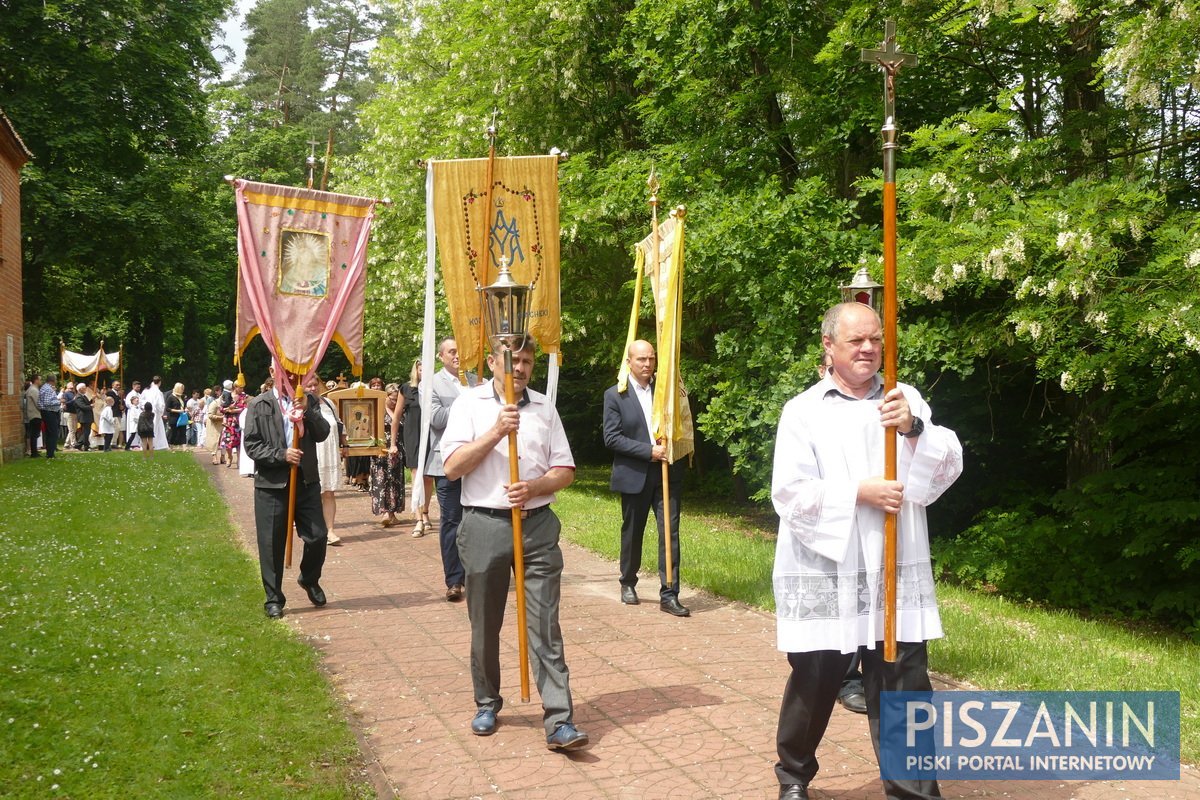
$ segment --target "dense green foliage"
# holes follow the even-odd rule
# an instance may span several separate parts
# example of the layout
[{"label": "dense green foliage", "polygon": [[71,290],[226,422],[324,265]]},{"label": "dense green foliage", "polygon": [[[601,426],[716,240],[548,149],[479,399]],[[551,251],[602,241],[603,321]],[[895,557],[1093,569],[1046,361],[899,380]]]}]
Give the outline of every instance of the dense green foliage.
[{"label": "dense green foliage", "polygon": [[[71,0],[38,2],[0,1],[0,103],[35,157],[23,170],[23,206],[26,360],[34,370],[56,368],[60,338],[72,350],[95,352],[102,339],[110,352],[123,345],[130,360],[149,365],[147,372],[178,363],[184,347],[182,308],[194,304],[202,316],[211,318],[219,309],[208,287],[228,271],[216,213],[203,188],[209,179],[203,155],[211,139],[201,81],[214,75],[217,66],[208,46],[214,25],[230,0],[165,3],[129,0],[101,4]],[[201,376],[178,370],[192,386]]]},{"label": "dense green foliage", "polygon": [[[1055,7],[971,1],[894,7],[904,49],[921,53],[921,66],[900,73],[900,119],[907,136],[900,178],[901,375],[928,392],[942,420],[960,432],[968,453],[968,474],[936,513],[942,566],[963,580],[1090,610],[1153,615],[1190,625],[1200,616],[1197,468],[1173,443],[1193,434],[1200,330],[1192,273],[1200,263],[1197,217],[1196,63],[1186,54],[1200,23],[1189,4],[1060,3]],[[630,246],[648,229],[643,180],[653,164],[662,177],[664,202],[689,205],[685,366],[702,435],[701,459],[727,456],[743,491],[765,497],[777,412],[786,398],[813,380],[817,319],[856,266],[879,261],[879,74],[859,62],[858,48],[876,43],[883,18],[872,3],[829,6],[765,2],[527,3],[495,22],[489,1],[398,2],[406,23],[376,54],[387,80],[361,117],[375,133],[355,163],[356,183],[402,200],[383,228],[375,257],[386,264],[387,311],[415,321],[419,294],[423,201],[419,177],[396,167],[426,156],[477,156],[485,152],[480,130],[496,108],[506,152],[538,152],[555,145],[574,153],[563,169],[565,375],[561,406],[585,452],[595,452],[598,396],[617,366],[629,291]],[[415,349],[416,327],[376,326],[374,343]]]},{"label": "dense green foliage", "polygon": [[291,628],[264,618],[257,565],[234,539],[226,507],[191,453],[160,453],[147,462],[138,453],[62,454],[54,460],[26,459],[0,469],[0,588],[4,597],[0,612],[0,667],[5,677],[0,689],[0,783],[6,798],[88,797],[93,798],[166,797],[347,798],[375,796],[361,774],[357,743],[318,667],[316,654]]},{"label": "dense green foliage", "polygon": [[[51,331],[135,338],[146,314],[161,316],[156,344],[167,368],[183,359],[184,304],[194,301],[212,372],[228,363],[233,294],[231,200],[220,173],[301,184],[304,156],[334,135],[332,186],[396,200],[377,222],[368,288],[367,371],[402,377],[418,348],[425,248],[422,158],[483,156],[485,124],[497,113],[502,154],[569,151],[561,170],[564,370],[559,403],[580,457],[599,458],[599,397],[616,372],[631,297],[632,245],[648,231],[646,175],[657,169],[663,206],[689,206],[684,366],[700,431],[700,468],[733,474],[732,495],[765,500],[777,416],[782,403],[815,376],[818,319],[856,267],[880,263],[880,72],[859,59],[859,48],[878,44],[885,15],[897,19],[900,46],[922,60],[898,77],[901,376],[921,388],[967,448],[967,473],[934,511],[940,564],[950,575],[1016,595],[1194,626],[1200,618],[1197,466],[1177,444],[1196,434],[1200,323],[1194,275],[1200,263],[1198,112],[1200,16],[1193,2],[970,0],[951,2],[813,4],[761,0],[605,1],[392,0],[377,6],[350,0],[262,0],[251,17],[244,69],[227,86],[204,82],[213,67],[195,45],[221,10],[216,0],[173,10],[129,0],[115,13],[157,22],[144,47],[103,47],[112,16],[92,11],[58,19],[75,5],[58,1],[0,16],[0,100],[36,152],[26,176],[31,364],[50,354]],[[114,121],[100,94],[115,63],[128,73],[129,112]],[[161,264],[165,252],[183,266],[152,281],[120,282]],[[120,208],[125,229],[97,223]],[[187,228],[162,209],[188,207]]]}]

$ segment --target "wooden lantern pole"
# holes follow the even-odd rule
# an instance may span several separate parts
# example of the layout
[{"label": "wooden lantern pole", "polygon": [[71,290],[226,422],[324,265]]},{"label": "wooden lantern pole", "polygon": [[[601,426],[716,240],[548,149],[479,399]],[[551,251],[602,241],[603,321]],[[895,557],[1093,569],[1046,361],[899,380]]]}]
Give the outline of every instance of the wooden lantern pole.
[{"label": "wooden lantern pole", "polygon": [[[515,580],[520,682],[520,695],[522,702],[530,702],[530,689],[528,644],[523,543],[523,509],[514,506],[511,510],[513,542],[513,567]],[[512,359],[512,347],[507,345],[504,349],[504,375],[505,401],[507,405],[516,405]],[[520,481],[516,430],[508,433],[509,470],[510,486]]]},{"label": "wooden lantern pole", "polygon": [[[896,385],[897,359],[896,230],[895,152],[898,148],[895,118],[895,75],[903,65],[916,66],[917,56],[899,51],[896,45],[895,20],[886,20],[884,41],[879,49],[863,49],[861,57],[863,61],[877,64],[884,74],[884,123],[882,127],[883,171],[884,293],[883,308],[884,338],[884,393],[890,392]],[[884,567],[884,661],[896,661],[897,622],[896,618],[897,590],[897,516],[889,513],[885,516]],[[885,435],[885,479],[893,481],[897,479],[897,447],[896,434]]]}]

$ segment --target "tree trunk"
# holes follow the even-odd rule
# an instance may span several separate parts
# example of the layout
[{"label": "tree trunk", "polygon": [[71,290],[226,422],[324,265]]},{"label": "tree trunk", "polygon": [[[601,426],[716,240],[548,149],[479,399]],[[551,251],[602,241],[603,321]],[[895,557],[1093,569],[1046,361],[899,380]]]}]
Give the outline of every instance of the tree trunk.
[{"label": "tree trunk", "polygon": [[1069,488],[1083,478],[1105,471],[1111,466],[1112,451],[1101,430],[1105,417],[1103,409],[1103,392],[1096,387],[1083,395],[1071,394],[1066,395],[1066,409],[1065,418],[1073,420],[1067,451],[1067,470],[1066,483]]},{"label": "tree trunk", "polygon": [[1060,47],[1059,51],[1063,73],[1062,79],[1064,141],[1071,150],[1067,152],[1067,169],[1073,179],[1087,173],[1089,165],[1100,164],[1106,171],[1108,146],[1104,115],[1106,100],[1100,80],[1101,76],[1099,60],[1101,55],[1097,20],[1075,21],[1068,26],[1069,42]]}]

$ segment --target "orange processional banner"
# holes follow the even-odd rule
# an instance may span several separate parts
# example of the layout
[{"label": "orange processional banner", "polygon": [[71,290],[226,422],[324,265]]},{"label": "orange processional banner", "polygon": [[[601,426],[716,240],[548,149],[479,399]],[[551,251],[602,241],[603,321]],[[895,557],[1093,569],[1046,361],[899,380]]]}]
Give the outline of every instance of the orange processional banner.
[{"label": "orange processional banner", "polygon": [[445,293],[463,372],[483,366],[481,297],[477,289],[495,281],[501,259],[506,257],[515,282],[533,285],[528,304],[528,330],[546,353],[559,353],[561,336],[559,260],[558,159],[556,155],[494,158],[492,195],[489,199],[487,185],[488,158],[431,161],[433,213]]}]

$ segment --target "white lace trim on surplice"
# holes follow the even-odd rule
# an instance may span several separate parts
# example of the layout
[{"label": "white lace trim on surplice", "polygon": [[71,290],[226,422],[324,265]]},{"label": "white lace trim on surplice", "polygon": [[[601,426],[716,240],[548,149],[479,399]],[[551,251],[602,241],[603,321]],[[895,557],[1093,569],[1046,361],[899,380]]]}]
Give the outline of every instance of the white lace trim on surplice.
[{"label": "white lace trim on surplice", "polygon": [[[883,595],[881,577],[877,572],[870,576],[861,568],[856,574],[793,574],[778,576],[773,581],[777,607],[777,616],[781,619],[797,621],[846,619],[842,605],[854,607],[844,609],[855,617],[882,612]],[[936,609],[935,591],[930,565],[926,562],[897,565],[897,608],[907,610]],[[878,582],[875,592],[871,591],[872,581]]]}]

